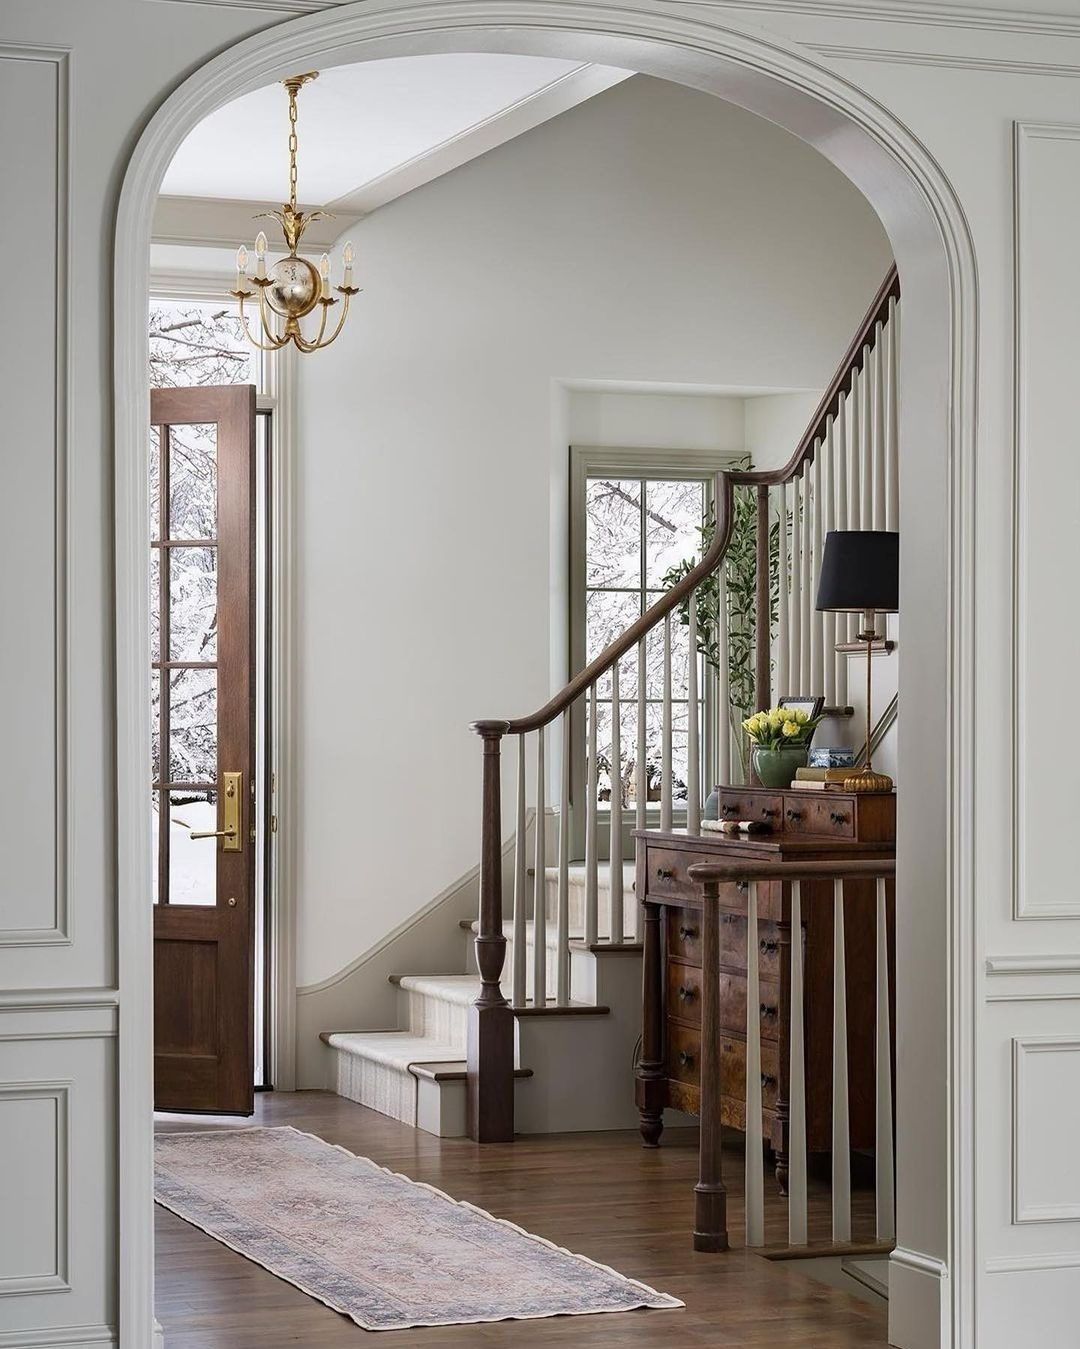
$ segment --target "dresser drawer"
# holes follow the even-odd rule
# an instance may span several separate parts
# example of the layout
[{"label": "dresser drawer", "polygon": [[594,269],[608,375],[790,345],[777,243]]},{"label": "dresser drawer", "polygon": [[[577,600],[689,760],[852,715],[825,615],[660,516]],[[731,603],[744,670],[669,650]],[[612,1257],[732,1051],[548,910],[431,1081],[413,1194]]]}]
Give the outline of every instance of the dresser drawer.
[{"label": "dresser drawer", "polygon": [[699,1026],[701,1022],[702,973],[700,967],[669,960],[666,971],[666,1011],[668,1016]]},{"label": "dresser drawer", "polygon": [[828,792],[799,794],[792,792],[785,799],[785,830],[790,833],[814,835],[850,839],[855,837],[855,804],[852,798]]},{"label": "dresser drawer", "polygon": [[[747,970],[747,921],[745,916],[729,911],[723,911],[720,916],[720,954],[721,964],[739,971]],[[778,981],[780,977],[780,954],[779,931],[776,923],[758,921],[758,963],[759,975],[762,980]]]},{"label": "dresser drawer", "polygon": [[647,870],[646,883],[647,893],[662,896],[682,897],[699,894],[699,888],[688,878],[688,869],[696,861],[702,860],[700,856],[688,851],[648,846],[647,851]]},{"label": "dresser drawer", "polygon": [[[742,1035],[746,1033],[746,1011],[747,980],[744,975],[724,972],[720,980],[720,1023],[722,1030]],[[761,980],[759,986],[758,1021],[762,1039],[774,1042],[778,1041],[780,1021],[779,1012],[779,984],[771,980]],[[669,1013],[674,1011],[669,1002]]]},{"label": "dresser drawer", "polygon": [[744,791],[736,789],[725,789],[720,792],[717,817],[721,820],[754,820],[770,825],[775,831],[783,828],[783,798],[778,794],[774,795],[759,791]]},{"label": "dresser drawer", "polygon": [[666,908],[667,950],[669,958],[673,957],[700,968],[702,962],[701,917],[700,911]]},{"label": "dresser drawer", "polygon": [[[725,1036],[721,1038],[721,1091],[724,1096],[745,1102],[746,1090],[746,1044],[744,1040]],[[763,1110],[775,1110],[779,1086],[779,1052],[776,1044],[762,1041],[760,1054]]]},{"label": "dresser drawer", "polygon": [[668,1020],[666,1030],[666,1070],[669,1077],[697,1086],[700,1079],[701,1034],[699,1030]]}]

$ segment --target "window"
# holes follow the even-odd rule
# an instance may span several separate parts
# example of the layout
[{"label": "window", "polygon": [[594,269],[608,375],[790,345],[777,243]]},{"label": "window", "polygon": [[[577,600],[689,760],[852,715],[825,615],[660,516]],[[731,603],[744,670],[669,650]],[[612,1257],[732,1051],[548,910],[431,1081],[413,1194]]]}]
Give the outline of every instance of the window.
[{"label": "window", "polygon": [[[716,453],[571,447],[571,588],[571,660],[576,671],[593,659],[666,591],[665,574],[684,560],[701,556],[701,530],[713,500],[712,483],[716,472],[745,462],[745,456]],[[597,685],[598,805],[609,810],[613,790],[621,790],[623,803],[633,815],[637,792],[638,650],[634,649],[620,661],[620,764],[612,765],[612,681],[609,673]],[[645,691],[647,805],[659,805],[661,784],[664,659],[664,629],[661,623],[645,639]],[[688,672],[690,656],[687,629],[672,616],[672,653],[673,797],[676,808],[685,803],[687,775]],[[699,656],[699,720],[703,744],[702,783],[706,782],[711,764],[713,679]],[[585,785],[586,712],[578,714],[574,732],[575,782]],[[580,847],[580,823],[575,820],[574,843]]]}]

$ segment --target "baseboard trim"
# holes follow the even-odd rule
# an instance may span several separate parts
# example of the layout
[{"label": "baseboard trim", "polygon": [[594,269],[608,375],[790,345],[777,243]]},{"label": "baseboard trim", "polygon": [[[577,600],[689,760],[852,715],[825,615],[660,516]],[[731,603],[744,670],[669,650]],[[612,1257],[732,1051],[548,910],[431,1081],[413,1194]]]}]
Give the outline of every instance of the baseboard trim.
[{"label": "baseboard trim", "polygon": [[99,1349],[103,1346],[119,1346],[117,1329],[107,1325],[85,1325],[37,1329],[0,1331],[0,1349]]},{"label": "baseboard trim", "polygon": [[889,1291],[889,1344],[897,1349],[948,1349],[951,1339],[951,1283],[947,1265],[939,1258],[898,1246],[890,1256]]}]

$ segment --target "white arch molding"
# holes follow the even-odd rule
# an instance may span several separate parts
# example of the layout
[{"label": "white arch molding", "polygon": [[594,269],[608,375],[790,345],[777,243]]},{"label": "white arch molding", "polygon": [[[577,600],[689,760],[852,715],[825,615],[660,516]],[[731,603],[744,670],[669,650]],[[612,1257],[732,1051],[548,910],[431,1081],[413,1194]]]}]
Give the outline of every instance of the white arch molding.
[{"label": "white arch molding", "polygon": [[[300,69],[422,53],[484,51],[558,56],[628,68],[711,93],[777,123],[817,149],[852,180],[879,212],[897,259],[904,289],[902,458],[906,484],[926,483],[933,545],[904,548],[901,594],[924,606],[929,585],[939,617],[940,706],[930,720],[941,732],[935,741],[912,739],[908,765],[946,783],[946,810],[937,841],[918,840],[920,852],[939,859],[932,875],[918,878],[945,899],[948,914],[949,1102],[949,1261],[952,1344],[962,1349],[974,1342],[974,1148],[972,1043],[974,1024],[973,838],[974,576],[973,553],[977,287],[974,254],[963,212],[944,174],[914,135],[877,100],[790,45],[765,37],[718,1],[708,14],[661,0],[366,0],[275,25],[218,55],[184,81],[160,108],[139,139],[124,178],[116,224],[114,318],[118,859],[120,1030],[120,1324],[122,1349],[141,1349],[152,1342],[152,915],[148,904],[151,832],[145,806],[145,766],[150,760],[147,725],[130,713],[144,698],[148,563],[145,452],[148,419],[146,311],[152,210],[165,170],[188,131],[221,104]],[[901,727],[901,764],[907,735],[915,737],[915,717]],[[901,886],[911,872],[901,836]]]}]

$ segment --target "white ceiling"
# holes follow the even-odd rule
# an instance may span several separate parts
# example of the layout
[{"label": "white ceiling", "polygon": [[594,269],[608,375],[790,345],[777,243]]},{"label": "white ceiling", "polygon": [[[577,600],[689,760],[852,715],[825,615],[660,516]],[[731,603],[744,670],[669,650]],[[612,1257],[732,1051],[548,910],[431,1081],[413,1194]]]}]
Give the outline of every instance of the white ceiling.
[{"label": "white ceiling", "polygon": [[[495,118],[512,122],[524,103],[551,108],[550,116],[581,98],[553,97],[553,86],[567,87],[589,76],[587,97],[628,74],[561,60],[497,54],[452,54],[390,59],[328,69],[299,94],[299,201],[308,205],[332,204],[446,144],[479,132]],[[164,178],[163,195],[250,201],[282,201],[287,194],[287,96],[280,83],[242,97],[213,113],[187,136]],[[476,154],[490,147],[480,134]]]}]

